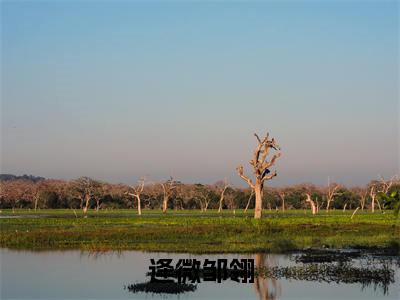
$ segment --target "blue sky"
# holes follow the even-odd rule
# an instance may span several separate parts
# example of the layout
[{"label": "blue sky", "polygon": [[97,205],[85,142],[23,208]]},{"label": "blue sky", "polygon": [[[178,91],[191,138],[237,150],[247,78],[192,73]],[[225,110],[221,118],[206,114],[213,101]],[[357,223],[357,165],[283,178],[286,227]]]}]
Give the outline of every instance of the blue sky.
[{"label": "blue sky", "polygon": [[1,50],[1,173],[27,173],[55,178],[73,178],[84,175],[108,181],[133,183],[143,174],[155,181],[167,178],[171,174],[183,181],[211,183],[226,176],[233,184],[242,184],[234,170],[239,163],[247,166],[255,143],[254,132],[261,134],[269,130],[282,146],[283,155],[277,166],[279,176],[270,184],[279,185],[306,182],[325,184],[329,175],[332,180],[351,185],[366,183],[379,175],[389,176],[399,172],[399,39],[398,24],[399,6],[397,1],[188,2],[90,1],[2,1],[1,6],[2,19]]}]

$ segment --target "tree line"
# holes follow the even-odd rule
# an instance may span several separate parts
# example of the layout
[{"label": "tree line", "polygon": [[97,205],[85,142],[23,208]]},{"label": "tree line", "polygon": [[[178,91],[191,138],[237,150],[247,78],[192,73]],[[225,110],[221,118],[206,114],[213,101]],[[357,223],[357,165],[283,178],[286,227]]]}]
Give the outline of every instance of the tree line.
[{"label": "tree line", "polygon": [[[89,209],[97,210],[126,208],[135,209],[140,215],[142,209],[162,209],[163,213],[169,210],[178,210],[199,209],[204,212],[210,209],[216,209],[220,212],[225,209],[251,209],[255,207],[255,200],[254,189],[231,186],[225,179],[212,184],[198,184],[183,183],[172,178],[161,182],[150,182],[143,178],[134,186],[123,184],[113,184],[86,177],[70,180],[42,179],[34,181],[25,176],[24,178],[13,178],[0,181],[0,209],[6,209],[27,208],[31,209],[60,208],[81,209],[86,214]],[[379,210],[383,208],[378,196],[380,193],[389,194],[395,191],[400,191],[400,181],[396,176],[388,180],[381,178],[377,180],[373,180],[366,186],[349,188],[336,183],[330,183],[326,186],[319,186],[311,184],[301,184],[283,187],[269,187],[263,191],[262,209],[266,209],[283,211],[291,209],[313,209],[313,214],[321,210],[342,209]]]}]

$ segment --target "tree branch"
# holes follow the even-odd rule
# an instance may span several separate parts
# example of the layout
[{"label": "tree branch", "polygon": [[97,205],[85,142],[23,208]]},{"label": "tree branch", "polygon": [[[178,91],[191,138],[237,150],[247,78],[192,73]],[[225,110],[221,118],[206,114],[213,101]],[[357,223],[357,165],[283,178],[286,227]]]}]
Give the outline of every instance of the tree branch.
[{"label": "tree branch", "polygon": [[275,170],[273,173],[267,176],[265,176],[262,178],[262,182],[267,181],[265,180],[270,180],[274,177],[277,176],[277,172]]},{"label": "tree branch", "polygon": [[251,188],[254,188],[254,185],[251,179],[244,175],[243,166],[239,166],[238,168],[237,166],[237,170],[240,177],[245,181],[246,181]]},{"label": "tree branch", "polygon": [[270,162],[265,162],[263,165],[263,170],[262,170],[264,173],[264,170],[274,165],[276,161],[281,155],[280,151],[279,153],[273,155],[273,156]]}]

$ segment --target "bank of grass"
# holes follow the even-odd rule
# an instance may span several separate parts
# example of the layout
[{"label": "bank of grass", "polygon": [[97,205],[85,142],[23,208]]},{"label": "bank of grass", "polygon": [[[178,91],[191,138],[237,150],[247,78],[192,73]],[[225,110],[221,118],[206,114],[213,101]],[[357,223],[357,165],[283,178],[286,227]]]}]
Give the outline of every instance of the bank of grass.
[{"label": "bank of grass", "polygon": [[391,212],[382,213],[358,212],[352,220],[351,212],[333,211],[315,216],[302,210],[292,210],[285,212],[265,211],[263,219],[254,221],[252,210],[245,213],[241,210],[225,211],[221,214],[211,210],[206,213],[192,210],[178,211],[169,211],[165,216],[158,210],[144,210],[142,217],[137,215],[135,210],[91,211],[88,218],[83,218],[80,211],[66,210],[42,210],[35,212],[31,210],[3,210],[0,215],[0,246],[4,248],[38,250],[61,249],[102,250],[129,250],[206,253],[282,252],[305,249],[311,247],[344,248],[342,247],[387,248],[398,249],[400,245],[400,220],[395,218]]}]

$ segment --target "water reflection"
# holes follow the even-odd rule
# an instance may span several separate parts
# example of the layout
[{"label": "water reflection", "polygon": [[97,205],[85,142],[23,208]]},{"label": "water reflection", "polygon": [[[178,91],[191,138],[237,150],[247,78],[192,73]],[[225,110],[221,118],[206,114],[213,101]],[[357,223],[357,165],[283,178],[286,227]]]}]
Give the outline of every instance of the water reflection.
[{"label": "water reflection", "polygon": [[261,277],[273,279],[288,279],[302,281],[308,281],[344,284],[352,284],[356,283],[361,285],[362,290],[369,286],[373,286],[374,290],[380,289],[385,296],[388,293],[389,285],[394,283],[394,270],[387,261],[375,262],[374,265],[366,266],[363,261],[356,262],[318,263],[310,263],[284,267],[276,266],[266,266],[262,269],[259,270],[259,276]]},{"label": "water reflection", "polygon": [[[181,299],[182,295],[187,299],[281,299],[296,299],[300,297],[307,299],[376,299],[383,296],[386,300],[399,299],[400,289],[400,257],[357,251],[327,252],[310,251],[288,255],[264,254],[249,254],[207,255],[159,253],[145,253],[137,251],[103,252],[58,251],[38,252],[15,251],[0,249],[1,267],[1,299],[127,299],[149,299],[149,294],[153,294],[154,299],[164,298],[167,294],[169,299]],[[158,285],[150,284],[149,266],[151,259],[169,258],[174,260],[192,258],[203,261],[207,259],[215,260],[220,259],[254,259],[255,274],[253,283],[240,283],[230,280],[222,281],[222,283],[204,281],[193,283],[188,281],[183,284]]]},{"label": "water reflection", "polygon": [[276,259],[266,254],[255,254],[255,264],[257,271],[256,276],[254,280],[254,287],[260,300],[274,300],[279,298],[281,294],[281,286],[277,279],[273,277],[262,276],[262,274],[260,274],[260,270],[262,270],[266,268],[275,267],[278,265]]},{"label": "water reflection", "polygon": [[[287,262],[281,265],[278,260],[279,256],[260,253],[254,255],[255,272],[253,280],[253,286],[259,300],[272,300],[281,298],[282,290],[282,279],[289,280],[319,282],[342,284],[359,284],[361,291],[372,286],[374,290],[380,289],[383,295],[387,295],[391,284],[395,283],[395,267],[400,265],[400,257],[375,256],[370,253],[364,253],[360,251],[309,251],[290,255]],[[179,294],[187,292],[193,292],[197,289],[197,285],[184,283],[180,284],[172,281],[165,283],[148,281],[143,283],[136,283],[123,287],[133,293],[154,293]],[[204,278],[204,270],[200,269],[199,277]],[[226,274],[230,274],[232,270],[228,269]],[[149,272],[145,275],[150,276]]]}]

